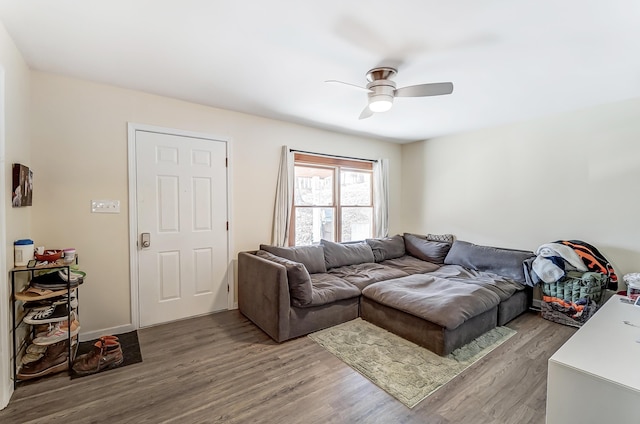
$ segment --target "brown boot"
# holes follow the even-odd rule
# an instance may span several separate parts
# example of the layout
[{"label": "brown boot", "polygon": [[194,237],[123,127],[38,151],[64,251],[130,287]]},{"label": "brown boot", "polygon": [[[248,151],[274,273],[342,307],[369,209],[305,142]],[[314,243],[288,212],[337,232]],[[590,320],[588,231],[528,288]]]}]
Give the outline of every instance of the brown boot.
[{"label": "brown boot", "polygon": [[79,356],[74,362],[73,369],[77,374],[84,375],[94,373],[120,365],[123,361],[123,356],[120,344],[116,337],[110,336],[100,337],[94,345],[92,351],[86,354]]},{"label": "brown boot", "polygon": [[17,377],[21,380],[31,379],[67,370],[68,368],[68,340],[64,340],[47,346],[47,348],[43,356],[37,361],[28,363],[21,367],[20,371],[18,372]]}]

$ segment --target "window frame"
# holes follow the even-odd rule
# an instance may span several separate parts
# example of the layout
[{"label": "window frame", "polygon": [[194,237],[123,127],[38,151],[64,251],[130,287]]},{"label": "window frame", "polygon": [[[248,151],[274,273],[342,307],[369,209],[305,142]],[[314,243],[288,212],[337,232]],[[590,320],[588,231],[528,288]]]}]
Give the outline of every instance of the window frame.
[{"label": "window frame", "polygon": [[[303,153],[296,153],[294,155],[294,166],[303,166],[313,168],[333,169],[333,181],[332,204],[329,206],[324,205],[296,206],[295,201],[295,182],[291,212],[289,238],[289,246],[295,246],[296,232],[295,217],[297,208],[311,208],[315,207],[332,208],[334,212],[334,240],[338,242],[342,241],[342,208],[370,208],[372,212],[371,227],[371,234],[374,234],[375,228],[374,184],[373,173],[373,161],[348,159]],[[341,191],[342,171],[353,171],[369,173],[371,175],[370,180],[370,205],[349,205],[343,206],[341,200]]]}]

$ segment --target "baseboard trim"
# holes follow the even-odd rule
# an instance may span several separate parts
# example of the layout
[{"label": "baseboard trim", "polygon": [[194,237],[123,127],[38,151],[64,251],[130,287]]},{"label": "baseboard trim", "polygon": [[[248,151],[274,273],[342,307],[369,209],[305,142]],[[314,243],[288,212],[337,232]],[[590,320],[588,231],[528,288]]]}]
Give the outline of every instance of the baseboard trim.
[{"label": "baseboard trim", "polygon": [[81,342],[84,341],[92,340],[104,335],[115,335],[124,333],[136,330],[132,323],[120,326],[93,331],[87,332],[81,332],[79,337]]},{"label": "baseboard trim", "polygon": [[0,401],[0,410],[1,410],[7,407],[9,403],[13,393],[14,392],[13,381],[11,378],[8,382],[3,382],[4,387],[1,391],[0,389],[0,394],[2,395]]}]

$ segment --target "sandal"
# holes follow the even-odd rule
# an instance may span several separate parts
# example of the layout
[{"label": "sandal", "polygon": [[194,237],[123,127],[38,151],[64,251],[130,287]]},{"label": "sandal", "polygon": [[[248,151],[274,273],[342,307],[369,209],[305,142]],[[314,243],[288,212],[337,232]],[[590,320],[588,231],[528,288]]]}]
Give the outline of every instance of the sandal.
[{"label": "sandal", "polygon": [[67,289],[59,290],[42,289],[40,288],[30,287],[15,294],[15,299],[23,301],[30,301],[47,299],[63,295],[67,293]]}]

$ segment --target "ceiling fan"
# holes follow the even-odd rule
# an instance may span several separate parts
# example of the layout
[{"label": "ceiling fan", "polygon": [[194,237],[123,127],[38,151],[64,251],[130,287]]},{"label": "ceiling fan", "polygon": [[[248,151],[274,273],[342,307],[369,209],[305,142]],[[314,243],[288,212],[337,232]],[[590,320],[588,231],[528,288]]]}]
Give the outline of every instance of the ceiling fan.
[{"label": "ceiling fan", "polygon": [[359,119],[364,119],[368,118],[377,112],[384,112],[390,109],[393,103],[395,97],[422,97],[452,94],[453,86],[452,82],[430,83],[403,87],[396,89],[396,83],[390,79],[395,76],[397,72],[396,68],[386,67],[378,67],[370,70],[366,75],[368,82],[365,88],[357,85],[336,80],[327,80],[328,83],[336,83],[345,85],[365,91],[368,95],[368,104],[361,113]]}]

